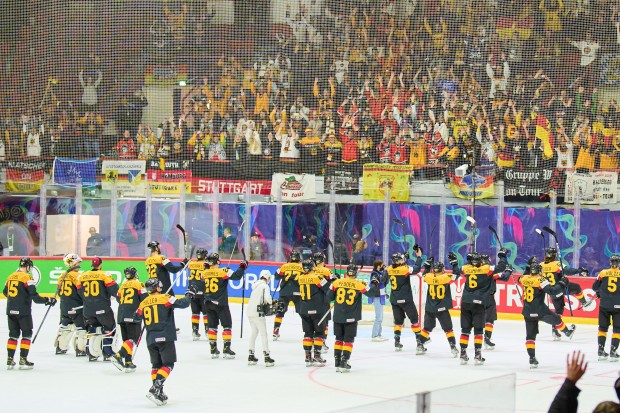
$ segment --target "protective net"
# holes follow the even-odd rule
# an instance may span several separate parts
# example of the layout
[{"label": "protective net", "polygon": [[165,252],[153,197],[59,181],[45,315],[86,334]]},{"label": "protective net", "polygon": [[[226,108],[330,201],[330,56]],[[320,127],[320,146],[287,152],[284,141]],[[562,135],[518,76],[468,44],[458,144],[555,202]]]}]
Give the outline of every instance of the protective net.
[{"label": "protective net", "polygon": [[53,1],[2,3],[0,160],[5,162],[7,190],[28,191],[46,179],[57,184],[126,184],[128,192],[146,181],[155,194],[178,194],[182,185],[189,193],[232,192],[250,183],[255,193],[269,194],[272,181],[291,189],[304,183],[279,174],[311,174],[328,190],[353,194],[383,189],[408,188],[409,183],[435,181],[450,187],[462,197],[493,196],[493,183],[504,181],[506,199],[541,199],[552,191],[562,197],[588,191],[582,180],[617,179],[620,111],[614,98],[620,78],[620,11],[616,0],[492,0],[477,2],[461,0],[245,0]]}]

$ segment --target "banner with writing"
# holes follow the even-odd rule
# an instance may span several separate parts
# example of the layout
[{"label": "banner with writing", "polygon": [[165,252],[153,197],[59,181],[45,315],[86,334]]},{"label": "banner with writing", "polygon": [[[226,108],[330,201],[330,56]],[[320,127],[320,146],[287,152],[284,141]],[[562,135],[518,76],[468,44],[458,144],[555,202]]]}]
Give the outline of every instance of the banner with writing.
[{"label": "banner with writing", "polygon": [[24,160],[14,161],[10,160],[7,162],[6,173],[6,187],[7,191],[20,192],[38,192],[44,180],[46,163],[44,161],[36,160]]},{"label": "banner with writing", "polygon": [[312,199],[316,198],[316,179],[315,175],[306,174],[302,175],[294,174],[274,173],[272,177],[271,187],[273,192],[280,187],[282,201],[287,202],[294,202],[302,200]]},{"label": "banner with writing", "polygon": [[413,165],[397,165],[377,163],[364,164],[363,171],[363,177],[362,188],[364,200],[385,200],[385,195],[389,190],[389,196],[391,201],[405,202],[409,200],[410,193],[409,188],[409,180],[413,169]]},{"label": "banner with writing", "polygon": [[580,173],[570,171],[566,173],[565,194],[565,203],[574,203],[574,197],[578,196],[581,204],[609,204],[617,202],[617,184],[618,179],[617,172],[603,171]]},{"label": "banner with writing", "polygon": [[452,175],[449,186],[454,195],[459,198],[471,199],[475,197],[475,199],[482,199],[491,197],[495,195],[494,180],[494,176],[484,176],[476,173],[463,176]]},{"label": "banner with writing", "polygon": [[602,54],[600,62],[600,78],[602,83],[606,85],[620,85],[620,54]]},{"label": "banner with writing", "polygon": [[192,173],[188,160],[180,161],[166,160],[162,158],[158,160],[149,160],[147,163],[147,179],[150,187],[153,194],[180,194],[182,186],[185,186],[185,191],[188,195],[191,191],[192,181]]},{"label": "banner with writing", "polygon": [[81,184],[84,186],[94,186],[97,182],[97,158],[83,160],[55,157],[53,165],[53,183],[61,185],[74,186]]},{"label": "banner with writing", "polygon": [[146,161],[142,160],[104,160],[102,163],[102,190],[110,190],[115,189],[122,192],[124,196],[131,195],[144,196],[145,190]]},{"label": "banner with writing", "polygon": [[507,200],[514,201],[540,201],[542,197],[549,193],[549,189],[554,173],[554,168],[528,168],[522,169],[508,168],[505,170],[504,183],[504,195]]},{"label": "banner with writing", "polygon": [[359,195],[359,178],[357,173],[341,169],[332,168],[328,168],[324,177],[324,193],[330,193],[333,189],[337,194]]},{"label": "banner with writing", "polygon": [[271,195],[271,181],[261,180],[252,180],[248,181],[238,180],[229,180],[223,179],[221,180],[192,176],[192,193],[199,193],[210,194],[215,192],[222,193],[226,193],[245,194],[248,186],[252,195]]}]

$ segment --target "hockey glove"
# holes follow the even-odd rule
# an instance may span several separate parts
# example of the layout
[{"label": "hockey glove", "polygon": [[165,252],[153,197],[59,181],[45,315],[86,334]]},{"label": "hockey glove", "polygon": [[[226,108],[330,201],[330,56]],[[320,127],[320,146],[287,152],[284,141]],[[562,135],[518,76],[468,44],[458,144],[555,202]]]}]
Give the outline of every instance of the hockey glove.
[{"label": "hockey glove", "polygon": [[579,275],[583,277],[587,277],[589,276],[589,272],[586,268],[582,267],[580,267],[579,270]]},{"label": "hockey glove", "polygon": [[188,261],[189,263],[189,258],[184,258],[182,261],[182,262],[184,266],[187,265]]},{"label": "hockey glove", "polygon": [[504,248],[501,248],[498,253],[498,257],[501,259],[502,258],[506,258],[507,252],[508,251]]},{"label": "hockey glove", "polygon": [[57,299],[53,297],[51,299],[49,296],[44,304],[47,306],[53,306],[57,303]]},{"label": "hockey glove", "polygon": [[450,252],[447,257],[449,261],[449,262],[453,267],[457,265],[458,265],[458,260],[456,255],[454,252]]},{"label": "hockey glove", "polygon": [[561,286],[564,289],[566,289],[568,285],[569,281],[566,277],[561,277],[557,282],[557,284]]},{"label": "hockey glove", "polygon": [[189,286],[186,291],[185,296],[189,298],[194,298],[195,294],[196,296],[197,291],[196,287],[192,285],[193,286]]},{"label": "hockey glove", "polygon": [[244,269],[243,270],[247,269],[248,265],[249,267],[249,262],[246,260],[244,260],[240,262],[240,268]]}]

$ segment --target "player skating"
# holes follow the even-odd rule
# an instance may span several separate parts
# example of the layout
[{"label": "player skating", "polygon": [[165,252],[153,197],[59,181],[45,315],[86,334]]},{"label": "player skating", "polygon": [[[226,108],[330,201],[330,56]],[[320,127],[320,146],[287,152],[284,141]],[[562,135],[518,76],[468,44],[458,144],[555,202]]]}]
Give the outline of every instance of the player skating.
[{"label": "player skating", "polygon": [[[323,317],[329,289],[328,280],[323,277],[314,271],[315,264],[313,260],[303,260],[302,265],[303,273],[296,277],[299,286],[300,300],[300,313],[304,335],[302,344],[305,354],[305,362],[307,367],[315,366],[320,367],[325,366],[325,360],[322,359],[321,352],[323,344],[324,324]],[[314,347],[314,357],[311,355]]]},{"label": "player skating", "polygon": [[427,351],[423,344],[430,342],[430,334],[435,327],[438,320],[447,338],[453,357],[457,357],[459,353],[456,344],[452,321],[449,311],[452,307],[452,299],[450,283],[458,277],[460,272],[456,255],[452,251],[447,256],[453,269],[452,274],[446,273],[443,262],[434,262],[433,256],[425,263],[423,280],[428,286],[425,308],[425,314],[424,321],[416,353],[423,354]]},{"label": "player skating", "polygon": [[403,324],[406,316],[411,321],[411,328],[416,337],[416,346],[419,342],[420,326],[418,310],[413,299],[413,294],[411,286],[410,276],[419,272],[421,268],[422,260],[422,249],[418,246],[414,244],[414,249],[416,256],[414,265],[410,266],[406,264],[407,254],[397,253],[392,254],[391,258],[392,262],[387,268],[387,272],[391,286],[390,303],[391,303],[394,320],[394,343],[396,351],[401,351],[403,346],[401,343],[401,336]]},{"label": "player skating", "polygon": [[218,326],[221,325],[223,329],[222,335],[223,343],[223,357],[227,359],[233,359],[236,353],[231,349],[232,331],[232,320],[228,300],[228,284],[230,280],[240,280],[244,275],[245,270],[248,265],[248,261],[241,261],[238,269],[234,272],[228,268],[219,268],[220,263],[219,254],[212,253],[207,256],[206,262],[210,268],[204,270],[202,274],[205,285],[205,292],[206,310],[208,321],[208,336],[212,358],[218,358],[220,353],[217,347],[217,340]]},{"label": "player skating", "polygon": [[69,348],[71,340],[75,331],[75,336],[73,341],[76,357],[81,357],[86,356],[87,333],[85,327],[83,312],[83,301],[77,290],[76,286],[79,276],[80,264],[82,260],[76,253],[69,253],[64,256],[63,261],[67,269],[58,279],[56,295],[60,298],[60,323],[56,339],[55,338],[56,355],[66,354]]},{"label": "player skating", "polygon": [[148,242],[147,248],[150,250],[151,255],[145,260],[146,267],[149,278],[157,278],[161,282],[164,289],[172,295],[174,295],[171,282],[171,275],[180,271],[183,270],[185,265],[189,260],[188,258],[184,258],[182,263],[176,264],[172,262],[165,256],[161,254],[161,250],[159,242],[155,241]]},{"label": "player skating", "polygon": [[133,351],[140,338],[142,323],[141,319],[135,315],[140,303],[146,298],[147,294],[143,283],[139,281],[137,269],[133,267],[124,268],[125,280],[119,288],[117,298],[118,304],[119,302],[117,320],[123,342],[122,346],[118,353],[114,354],[112,360],[113,364],[120,370],[129,373],[135,371],[136,367],[132,361]]},{"label": "player skating", "polygon": [[298,251],[291,251],[289,258],[289,262],[277,269],[275,273],[275,279],[278,283],[279,289],[278,308],[274,318],[273,341],[277,340],[281,336],[279,332],[284,315],[288,311],[289,303],[293,302],[296,313],[299,313],[300,296],[299,295],[299,286],[295,278],[302,273],[301,256]]},{"label": "player skating", "polygon": [[272,299],[269,284],[271,277],[269,270],[262,270],[259,279],[253,285],[253,290],[250,297],[248,305],[248,317],[251,328],[251,335],[249,341],[249,348],[248,365],[256,365],[258,361],[255,355],[255,341],[260,334],[262,344],[264,359],[266,367],[272,367],[275,362],[270,356],[269,345],[266,323],[267,310],[272,307]]},{"label": "player skating", "polygon": [[539,320],[552,325],[554,329],[558,330],[565,334],[568,338],[572,338],[575,330],[575,326],[567,327],[560,315],[551,311],[545,301],[545,294],[549,295],[553,299],[563,298],[566,287],[566,278],[561,278],[556,285],[552,285],[550,281],[542,275],[542,266],[534,260],[530,259],[522,277],[519,279],[523,287],[523,294],[524,306],[522,312],[525,319],[526,331],[526,347],[529,358],[530,369],[537,368],[539,363],[536,358],[535,343],[538,332]]},{"label": "player skating", "polygon": [[[335,278],[333,274],[330,269],[325,266],[326,258],[325,254],[319,251],[314,253],[311,259],[315,262],[315,266],[314,271],[321,275],[330,282]],[[322,352],[327,354],[329,348],[326,342],[327,337],[329,330],[329,322],[331,319],[331,312],[328,312],[325,321],[325,325],[323,337],[324,342],[323,343]],[[328,296],[326,302],[325,313],[329,310],[331,301],[333,300],[333,296]]]},{"label": "player skating", "polygon": [[55,298],[41,297],[36,290],[36,284],[30,273],[34,265],[30,258],[25,257],[20,260],[18,270],[8,276],[2,293],[7,297],[6,311],[8,322],[9,338],[7,344],[7,369],[12,370],[15,366],[14,356],[17,348],[18,341],[21,334],[20,349],[19,369],[25,370],[34,368],[34,364],[27,359],[31,343],[33,333],[32,302],[49,306],[53,306],[56,302]]},{"label": "player skating", "polygon": [[[349,363],[353,347],[353,343],[357,333],[358,322],[362,317],[362,295],[366,295],[370,296],[378,294],[378,287],[380,279],[377,277],[372,277],[369,285],[357,280],[356,280],[358,269],[355,264],[350,264],[347,268],[344,278],[336,280],[332,283],[330,288],[334,293],[334,314],[333,316],[334,324],[333,328],[335,337],[334,348],[335,365],[337,372],[345,373],[350,371],[351,367]],[[369,292],[372,288],[373,292]]]},{"label": "player skating", "polygon": [[192,336],[194,341],[198,341],[201,336],[199,332],[200,318],[202,312],[205,332],[208,336],[208,318],[206,314],[206,307],[204,298],[205,284],[204,280],[202,278],[202,272],[209,266],[206,262],[208,251],[204,248],[198,248],[196,252],[196,260],[192,260],[188,263],[189,277],[189,286],[191,286],[197,291],[196,295],[192,298],[190,306],[192,315],[191,313]]},{"label": "player skating", "polygon": [[[610,258],[610,268],[602,270],[598,275],[597,279],[594,283],[592,288],[600,298],[598,325],[598,355],[599,361],[606,360],[609,356],[609,361],[613,362],[617,362],[620,357],[617,352],[618,347],[620,343],[620,292],[618,289],[618,280],[620,276],[620,255],[614,253]],[[607,333],[610,323],[612,326],[612,333],[610,353],[605,353],[605,345]]]}]

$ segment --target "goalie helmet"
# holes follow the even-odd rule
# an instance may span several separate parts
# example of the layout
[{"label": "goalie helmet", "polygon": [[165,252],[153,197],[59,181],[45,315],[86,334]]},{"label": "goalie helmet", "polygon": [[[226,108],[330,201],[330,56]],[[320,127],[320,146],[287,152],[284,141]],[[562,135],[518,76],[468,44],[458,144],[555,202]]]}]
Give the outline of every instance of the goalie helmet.
[{"label": "goalie helmet", "polygon": [[354,264],[349,264],[347,267],[346,271],[346,275],[352,277],[356,277],[357,275],[358,269],[356,265]]},{"label": "goalie helmet", "polygon": [[138,273],[136,268],[134,267],[128,267],[124,269],[124,273],[126,280],[135,279],[138,277]]},{"label": "goalie helmet", "polygon": [[326,257],[324,253],[322,252],[316,252],[312,255],[312,259],[317,265],[326,261]]},{"label": "goalie helmet", "polygon": [[26,257],[22,257],[24,258],[20,259],[19,266],[20,267],[24,268],[27,267],[32,267],[34,266],[33,262],[30,258]]},{"label": "goalie helmet", "polygon": [[298,251],[292,250],[289,256],[289,261],[292,262],[301,262],[301,255]]},{"label": "goalie helmet", "polygon": [[159,289],[163,288],[163,286],[161,282],[156,278],[150,278],[145,282],[145,287],[146,291],[150,294],[155,292]]},{"label": "goalie helmet", "polygon": [[157,241],[152,241],[147,244],[147,248],[151,250],[152,251],[160,251],[160,243]]},{"label": "goalie helmet", "polygon": [[71,268],[79,264],[83,260],[77,254],[73,253],[69,253],[64,256],[63,261],[65,265],[67,268]]},{"label": "goalie helmet", "polygon": [[314,269],[315,268],[315,264],[313,260],[304,260],[302,263],[303,272],[308,273]]},{"label": "goalie helmet", "polygon": [[620,267],[620,255],[616,254],[613,254],[610,258],[610,265],[615,268]]},{"label": "goalie helmet", "polygon": [[206,259],[208,254],[208,250],[204,248],[198,248],[196,252],[196,258],[201,261],[207,260]]},{"label": "goalie helmet", "polygon": [[557,256],[557,252],[556,248],[551,247],[545,249],[545,261],[546,263],[550,262],[555,261]]}]

